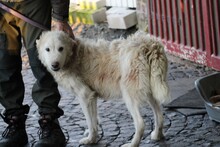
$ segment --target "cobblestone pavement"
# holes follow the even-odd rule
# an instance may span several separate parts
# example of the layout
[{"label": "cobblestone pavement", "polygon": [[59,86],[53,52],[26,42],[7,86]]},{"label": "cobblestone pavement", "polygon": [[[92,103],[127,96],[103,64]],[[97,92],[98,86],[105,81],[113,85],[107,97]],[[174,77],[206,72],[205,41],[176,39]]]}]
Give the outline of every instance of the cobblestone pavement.
[{"label": "cobblestone pavement", "polygon": [[[146,107],[141,108],[141,112],[145,122],[146,126],[143,139],[142,139],[140,147],[155,147],[159,146],[164,147],[199,147],[220,146],[220,124],[217,123],[210,120],[207,114],[201,115],[186,116],[178,112],[164,108],[164,127],[165,139],[161,141],[151,141],[149,136],[153,128],[153,114],[150,108]],[[97,144],[84,147],[118,147],[121,145],[130,141],[134,133],[134,128],[132,119],[124,104],[121,100],[111,101],[98,100],[98,107],[100,119],[99,140]],[[171,94],[174,99],[186,93],[190,90],[194,88],[194,81],[199,77],[215,72],[215,71],[203,66],[197,65],[185,60],[180,59],[171,55],[168,55],[169,63],[169,69],[168,80],[171,90]],[[86,126],[85,119],[83,115],[77,99],[74,96],[60,88],[62,96],[60,103],[60,107],[64,110],[65,114],[59,119],[67,140],[67,147],[76,147],[81,146],[77,143],[83,136]],[[31,89],[35,79],[28,64],[26,54],[23,54],[23,69],[22,73],[24,78],[26,89],[24,103],[31,106],[30,112],[27,121],[27,130],[29,137],[30,147],[38,138],[38,116],[37,107],[31,98]],[[5,125],[1,119],[0,122],[0,134],[4,129]],[[3,109],[0,105],[0,110],[4,110]]]}]

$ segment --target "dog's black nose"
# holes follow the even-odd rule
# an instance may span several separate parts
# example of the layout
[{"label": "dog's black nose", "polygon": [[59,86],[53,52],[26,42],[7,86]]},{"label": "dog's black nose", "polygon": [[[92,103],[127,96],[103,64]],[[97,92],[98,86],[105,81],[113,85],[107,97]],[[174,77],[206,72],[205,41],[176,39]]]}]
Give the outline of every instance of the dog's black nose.
[{"label": "dog's black nose", "polygon": [[54,71],[55,71],[59,70],[60,66],[59,68],[59,62],[54,62],[53,64],[52,62],[52,67]]},{"label": "dog's black nose", "polygon": [[52,64],[53,69],[54,68],[58,68],[59,66],[59,62],[55,62],[53,63]]}]

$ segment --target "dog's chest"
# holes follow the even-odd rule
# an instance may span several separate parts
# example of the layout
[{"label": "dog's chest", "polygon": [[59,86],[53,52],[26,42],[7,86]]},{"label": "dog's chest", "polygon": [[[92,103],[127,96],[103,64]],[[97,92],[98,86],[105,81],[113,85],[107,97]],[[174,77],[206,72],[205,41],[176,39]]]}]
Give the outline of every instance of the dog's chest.
[{"label": "dog's chest", "polygon": [[72,81],[74,81],[74,75],[70,76],[68,76],[70,75],[64,72],[58,72],[54,73],[54,72],[52,73],[55,79],[58,84],[59,85],[64,88],[68,90],[68,91],[72,91],[73,87],[73,85],[72,87],[73,83],[76,83]]}]

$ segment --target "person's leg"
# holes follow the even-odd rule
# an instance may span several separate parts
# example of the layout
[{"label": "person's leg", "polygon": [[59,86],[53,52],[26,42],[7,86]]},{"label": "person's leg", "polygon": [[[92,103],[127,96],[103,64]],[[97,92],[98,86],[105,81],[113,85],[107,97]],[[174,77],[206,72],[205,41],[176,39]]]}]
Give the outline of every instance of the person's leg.
[{"label": "person's leg", "polygon": [[[54,79],[51,75],[41,63],[39,59],[38,60],[38,55],[36,47],[36,41],[40,36],[43,30],[42,30],[27,23],[23,21],[22,20],[19,24],[25,47],[27,50],[28,55],[31,68],[34,75],[37,80],[33,87],[32,91],[32,95],[33,99],[35,102],[39,107],[39,113],[42,114],[53,114],[57,118],[64,114],[63,113],[63,112],[58,106],[60,99],[60,93],[59,93],[57,84]],[[28,1],[22,2],[24,6],[21,6],[22,10],[21,10],[23,14],[24,14],[30,18],[44,25],[49,28],[50,28],[51,22],[51,12],[50,1],[40,0],[31,0],[33,1]]]},{"label": "person's leg", "polygon": [[26,145],[28,141],[27,134],[25,128],[25,121],[27,117],[26,115],[29,111],[29,106],[25,105],[25,106],[22,105],[24,97],[24,85],[22,77],[21,72],[22,67],[20,54],[21,44],[21,37],[19,31],[14,22],[14,17],[11,15],[0,10],[0,102],[5,109],[4,116],[4,120],[8,125],[5,131],[4,131],[0,140],[0,147],[8,146],[12,146],[16,145],[21,146]]},{"label": "person's leg", "polygon": [[[33,99],[39,107],[39,113],[41,116],[39,122],[42,132],[50,130],[50,133],[44,133],[40,136],[40,140],[37,142],[35,146],[40,146],[44,145],[49,146],[55,146],[57,145],[61,147],[65,145],[65,137],[61,130],[57,119],[64,113],[58,106],[60,99],[60,94],[58,90],[58,86],[51,74],[47,71],[45,67],[43,66],[38,58],[38,55],[36,47],[36,40],[41,36],[42,30],[27,23],[22,20],[19,24],[25,47],[27,50],[32,71],[37,80],[33,87],[32,91],[32,95]],[[34,0],[30,1],[23,1],[23,5],[21,10],[23,14],[49,28],[51,24],[51,8],[50,1],[40,0]]]}]

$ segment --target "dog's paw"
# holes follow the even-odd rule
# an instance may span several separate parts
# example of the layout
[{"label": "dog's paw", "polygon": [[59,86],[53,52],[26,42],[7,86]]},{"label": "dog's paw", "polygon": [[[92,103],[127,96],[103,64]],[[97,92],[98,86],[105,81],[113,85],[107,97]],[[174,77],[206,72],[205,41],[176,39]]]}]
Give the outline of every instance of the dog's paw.
[{"label": "dog's paw", "polygon": [[84,137],[86,138],[82,138],[79,142],[79,144],[89,144],[96,143],[96,139],[93,137],[94,138],[90,137]]},{"label": "dog's paw", "polygon": [[162,132],[160,132],[153,130],[155,131],[151,132],[151,139],[154,140],[162,140],[160,139],[164,138],[164,136]]}]

